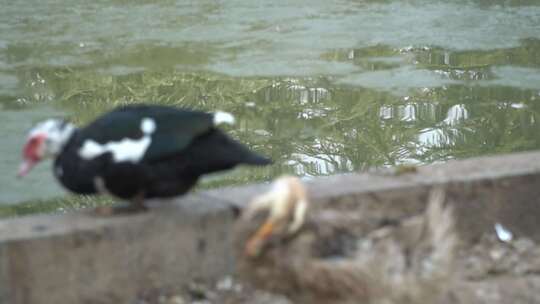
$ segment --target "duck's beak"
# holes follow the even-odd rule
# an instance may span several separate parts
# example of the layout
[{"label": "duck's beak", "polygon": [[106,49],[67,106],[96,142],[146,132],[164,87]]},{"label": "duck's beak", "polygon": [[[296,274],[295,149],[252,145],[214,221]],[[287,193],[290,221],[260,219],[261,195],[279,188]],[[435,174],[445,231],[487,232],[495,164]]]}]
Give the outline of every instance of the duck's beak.
[{"label": "duck's beak", "polygon": [[21,164],[18,171],[17,176],[19,178],[26,176],[37,163],[39,161],[37,161],[33,159],[25,159]]}]

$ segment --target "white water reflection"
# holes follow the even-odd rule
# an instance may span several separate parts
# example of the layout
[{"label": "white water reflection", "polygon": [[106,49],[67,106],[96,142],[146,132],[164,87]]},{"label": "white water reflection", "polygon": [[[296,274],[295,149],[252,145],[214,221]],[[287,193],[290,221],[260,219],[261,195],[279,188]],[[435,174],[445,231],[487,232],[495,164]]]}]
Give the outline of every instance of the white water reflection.
[{"label": "white water reflection", "polygon": [[334,174],[336,172],[351,171],[355,169],[351,161],[343,156],[337,155],[330,156],[326,154],[312,155],[297,153],[291,155],[292,159],[287,162],[287,165],[292,166],[296,175],[303,176],[314,176]]},{"label": "white water reflection", "polygon": [[408,103],[403,105],[394,105],[390,106],[386,105],[382,105],[379,109],[379,116],[381,120],[397,119],[406,122],[414,122],[418,120],[435,121],[436,117],[437,103],[433,102],[416,102],[412,103]]},{"label": "white water reflection", "polygon": [[446,132],[457,132],[457,130],[446,129],[444,130],[440,128],[426,128],[428,129],[421,130],[418,136],[418,142],[426,148],[433,147],[440,147],[444,145],[449,145],[453,143],[448,136]]},{"label": "white water reflection", "polygon": [[390,119],[394,117],[394,114],[393,107],[384,105],[379,108],[379,116],[382,120],[386,120]]},{"label": "white water reflection", "polygon": [[444,118],[444,123],[448,125],[453,126],[466,120],[469,116],[468,110],[466,109],[465,105],[461,104],[459,104],[451,106],[447,113],[445,120]]},{"label": "white water reflection", "polygon": [[412,104],[408,104],[406,105],[398,108],[398,115],[400,116],[402,121],[404,121],[411,122],[416,120],[416,107]]}]

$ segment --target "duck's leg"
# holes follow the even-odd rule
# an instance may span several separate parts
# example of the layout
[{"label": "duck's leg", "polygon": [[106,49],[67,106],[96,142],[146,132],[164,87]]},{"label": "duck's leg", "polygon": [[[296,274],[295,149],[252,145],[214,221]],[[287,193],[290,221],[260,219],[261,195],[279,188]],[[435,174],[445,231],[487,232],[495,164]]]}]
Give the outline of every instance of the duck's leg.
[{"label": "duck's leg", "polygon": [[[246,243],[244,252],[246,256],[254,257],[258,256],[262,246],[272,235],[276,226],[276,222],[277,222],[283,219],[271,211],[269,218],[264,223]],[[287,233],[292,234],[298,231],[304,224],[308,206],[306,200],[302,199],[297,203],[295,204],[292,217],[292,222],[287,229]],[[264,196],[262,200],[255,201],[255,203],[250,206],[252,209],[248,209],[248,212],[253,212],[254,209],[265,209],[269,206],[266,204],[273,204],[266,199],[268,198]],[[250,213],[248,216],[252,216]]]},{"label": "duck's leg", "polygon": [[244,250],[244,254],[249,257],[254,257],[258,256],[265,241],[272,235],[275,225],[274,220],[271,218],[265,221],[265,222],[246,243]]},{"label": "duck's leg", "polygon": [[270,210],[270,214],[269,217],[263,224],[247,242],[244,250],[244,254],[250,257],[254,257],[258,255],[260,251],[262,245],[271,235],[274,229],[274,223],[275,219],[272,213],[272,206],[274,199],[274,192],[268,192],[256,198],[244,211],[242,216],[245,220],[249,220],[253,218],[258,211],[265,210]]},{"label": "duck's leg", "polygon": [[106,206],[100,206],[95,208],[94,211],[97,215],[106,216],[126,214],[131,214],[141,212],[148,210],[148,207],[144,203],[144,199],[145,197],[144,192],[141,192],[135,196],[130,202]]}]

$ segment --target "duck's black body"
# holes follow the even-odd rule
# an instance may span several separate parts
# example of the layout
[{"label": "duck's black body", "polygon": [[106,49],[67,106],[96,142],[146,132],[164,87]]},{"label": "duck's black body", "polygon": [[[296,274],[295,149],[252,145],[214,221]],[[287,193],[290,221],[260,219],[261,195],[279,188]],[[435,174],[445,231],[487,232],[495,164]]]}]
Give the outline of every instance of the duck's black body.
[{"label": "duck's black body", "polygon": [[[215,127],[214,114],[159,106],[148,106],[140,105],[120,108],[106,114],[84,128],[75,131],[55,161],[54,168],[55,175],[66,188],[75,193],[90,194],[106,192],[120,198],[128,200],[167,197],[171,197],[183,194],[191,188],[202,174],[229,169],[239,164],[262,165],[270,164],[270,160],[249,151],[246,147],[232,139]],[[143,120],[147,120],[148,126],[143,127]],[[86,146],[96,146],[92,150]],[[139,148],[145,144],[145,149]]]}]

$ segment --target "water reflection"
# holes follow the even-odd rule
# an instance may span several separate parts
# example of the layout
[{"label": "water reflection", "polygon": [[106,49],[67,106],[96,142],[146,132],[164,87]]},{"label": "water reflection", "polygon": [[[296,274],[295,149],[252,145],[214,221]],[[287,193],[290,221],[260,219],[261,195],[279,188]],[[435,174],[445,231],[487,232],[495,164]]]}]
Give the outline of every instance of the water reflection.
[{"label": "water reflection", "polygon": [[[180,73],[173,71],[162,73],[141,72],[124,76],[99,76],[75,71],[69,72],[59,70],[39,73],[53,96],[63,96],[54,103],[68,110],[70,118],[79,123],[84,123],[115,105],[143,100],[152,100],[159,103],[208,109],[220,108],[235,113],[239,121],[238,125],[228,130],[234,136],[275,160],[274,167],[256,170],[238,170],[233,173],[208,179],[202,187],[210,187],[265,180],[284,173],[292,173],[306,177],[332,174],[376,167],[384,167],[404,163],[424,164],[449,159],[540,148],[538,116],[540,109],[537,101],[540,91],[513,87],[456,85],[438,88],[412,90],[405,97],[374,89],[336,86],[326,77],[271,79],[267,78],[239,79],[222,76]],[[31,104],[22,106],[32,108]]]},{"label": "water reflection", "polygon": [[[0,15],[6,22],[0,24],[0,107],[5,117],[13,117],[10,111],[19,113],[18,119],[32,121],[39,115],[31,114],[44,105],[54,113],[64,113],[76,123],[83,124],[115,106],[137,102],[148,102],[210,110],[219,109],[233,112],[238,118],[238,124],[227,131],[256,150],[273,158],[276,164],[270,168],[241,170],[207,179],[202,187],[209,187],[266,180],[283,173],[292,173],[308,177],[407,163],[423,164],[450,159],[540,148],[538,115],[540,110],[540,6],[534,1],[501,1],[463,0],[452,3],[434,0],[311,1],[309,5],[299,2],[200,1],[196,3],[172,0],[107,1],[87,2],[72,0],[67,3],[55,1],[5,3]],[[58,191],[45,185],[0,182],[0,203],[16,201],[17,193],[30,193],[29,189],[39,189],[33,196]],[[14,172],[13,156],[20,153],[18,145],[6,145],[0,159],[2,172]],[[27,129],[6,119],[12,128],[8,136],[14,144],[17,133]]]},{"label": "water reflection", "polygon": [[[296,109],[292,106],[283,106],[282,112],[274,111],[270,117],[280,117],[279,122],[268,121],[269,141],[287,132],[288,142],[282,146],[271,146],[280,150],[279,155],[285,164],[294,166],[296,174],[329,174],[360,169],[375,166],[390,166],[405,162],[422,163],[479,155],[539,148],[540,142],[535,133],[540,130],[537,124],[538,107],[535,102],[539,91],[505,87],[470,87],[459,85],[430,90],[419,90],[414,94],[402,97],[369,89],[326,88],[323,97],[306,105],[305,93],[310,91],[310,87],[282,84],[261,89],[260,95],[275,97],[273,101],[266,98],[264,102],[288,104],[302,104],[307,106]],[[290,94],[291,87],[297,90],[296,94]],[[306,115],[307,111],[317,115]],[[313,88],[321,88],[315,83]],[[468,97],[456,99],[455,96]]]},{"label": "water reflection", "polygon": [[[468,81],[444,86],[411,88],[403,95],[376,88],[337,85],[332,77],[237,78],[209,73],[182,73],[172,69],[155,72],[142,71],[119,75],[83,70],[54,68],[50,69],[34,70],[27,79],[29,92],[22,106],[54,100],[56,105],[66,108],[76,122],[84,123],[101,113],[117,105],[145,100],[157,103],[208,109],[220,108],[235,113],[239,119],[239,125],[229,131],[235,136],[276,160],[276,166],[266,170],[246,172],[219,181],[212,180],[213,184],[227,184],[250,180],[267,179],[285,172],[308,176],[324,175],[363,169],[370,167],[391,166],[402,163],[415,163],[422,164],[449,159],[538,148],[540,141],[537,136],[539,127],[537,123],[539,90],[508,86],[473,84]],[[388,48],[382,48],[382,54],[388,56]],[[464,62],[451,61],[464,67]],[[491,70],[491,65],[481,69]]]}]

